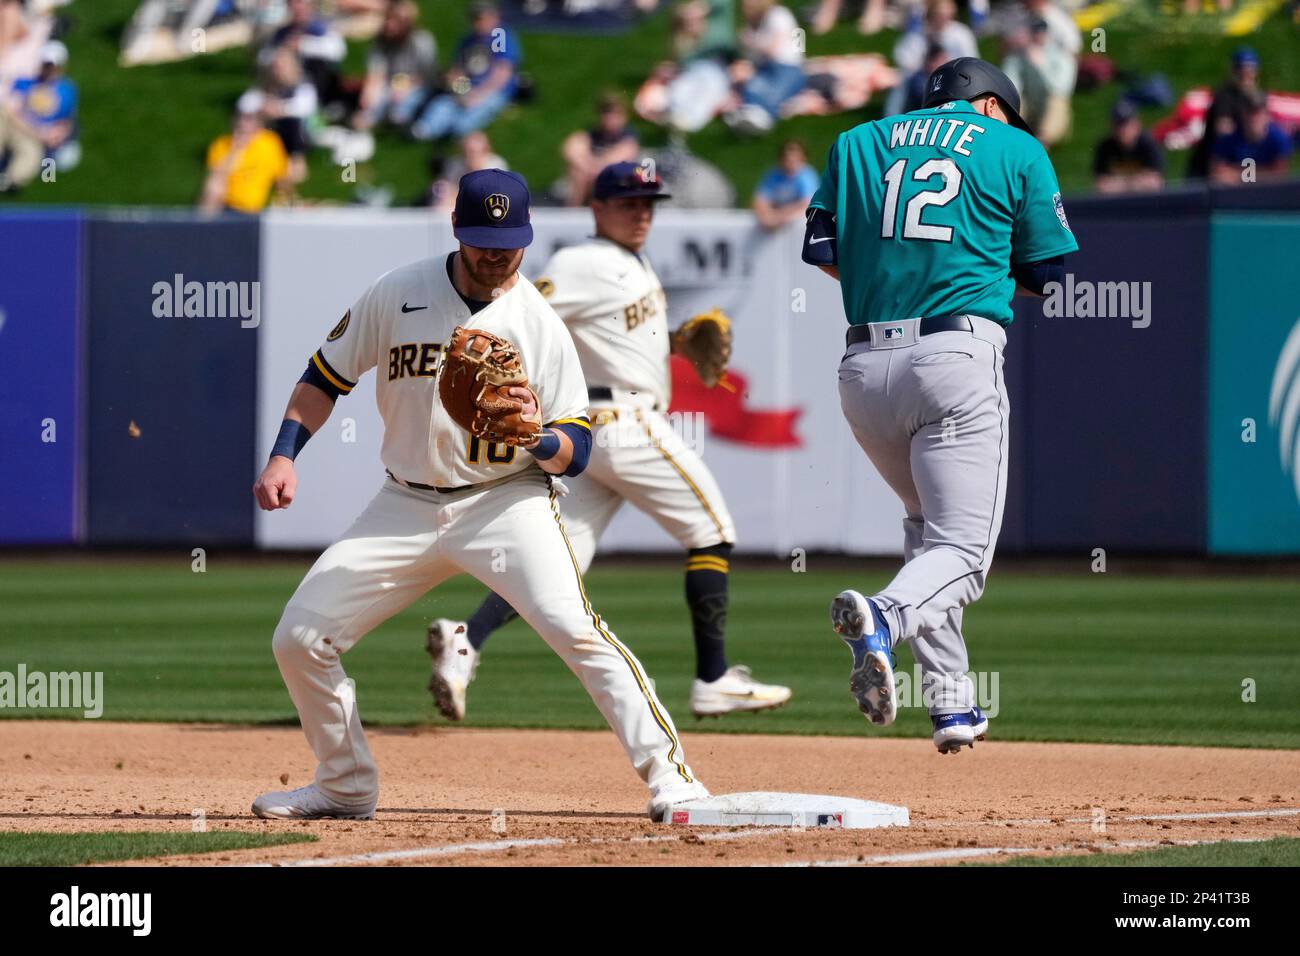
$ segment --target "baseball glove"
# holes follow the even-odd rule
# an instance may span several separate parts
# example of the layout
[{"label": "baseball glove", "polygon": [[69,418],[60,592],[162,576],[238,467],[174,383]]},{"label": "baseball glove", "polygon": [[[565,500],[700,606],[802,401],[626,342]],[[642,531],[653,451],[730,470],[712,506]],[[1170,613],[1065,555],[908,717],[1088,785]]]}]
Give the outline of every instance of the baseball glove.
[{"label": "baseball glove", "polygon": [[[446,350],[439,378],[439,396],[444,407],[455,422],[475,436],[490,442],[516,446],[530,446],[539,440],[542,432],[540,406],[536,394],[529,386],[518,348],[506,340],[486,331],[457,327]],[[536,411],[525,415],[523,402],[508,393],[514,387],[524,388],[531,392]]]},{"label": "baseball glove", "polygon": [[732,336],[730,319],[719,309],[715,308],[707,312],[695,315],[680,326],[672,335],[672,350],[692,363],[703,383],[710,388],[719,384],[725,374],[731,353]]}]

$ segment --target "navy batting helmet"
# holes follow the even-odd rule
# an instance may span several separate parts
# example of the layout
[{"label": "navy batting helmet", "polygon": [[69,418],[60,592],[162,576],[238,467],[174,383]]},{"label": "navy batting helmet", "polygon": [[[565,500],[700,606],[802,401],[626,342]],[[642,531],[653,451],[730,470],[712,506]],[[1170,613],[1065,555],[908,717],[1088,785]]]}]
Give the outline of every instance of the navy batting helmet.
[{"label": "navy batting helmet", "polygon": [[1014,85],[1004,73],[990,63],[976,57],[962,57],[950,61],[934,70],[927,83],[923,107],[931,108],[953,100],[972,100],[980,96],[992,94],[998,98],[1012,125],[1027,132],[1032,132],[1020,114],[1020,96]]}]

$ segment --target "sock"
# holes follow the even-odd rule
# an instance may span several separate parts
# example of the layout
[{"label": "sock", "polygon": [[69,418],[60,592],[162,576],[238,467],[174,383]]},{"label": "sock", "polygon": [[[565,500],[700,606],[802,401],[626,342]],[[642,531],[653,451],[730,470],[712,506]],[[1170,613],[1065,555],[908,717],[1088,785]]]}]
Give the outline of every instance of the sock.
[{"label": "sock", "polygon": [[728,558],[733,546],[725,542],[711,547],[690,549],[686,563],[685,590],[687,603],[691,613],[697,660],[697,678],[706,682],[717,680],[727,669],[724,638],[728,603]]},{"label": "sock", "polygon": [[467,639],[475,651],[480,650],[492,632],[519,616],[510,604],[493,592],[486,597],[467,623]]}]

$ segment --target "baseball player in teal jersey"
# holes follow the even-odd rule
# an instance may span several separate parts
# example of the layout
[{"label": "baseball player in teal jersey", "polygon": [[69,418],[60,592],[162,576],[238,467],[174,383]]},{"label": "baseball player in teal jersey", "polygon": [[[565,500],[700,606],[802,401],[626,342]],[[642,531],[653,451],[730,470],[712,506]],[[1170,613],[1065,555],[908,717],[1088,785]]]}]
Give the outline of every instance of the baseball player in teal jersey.
[{"label": "baseball player in teal jersey", "polygon": [[903,568],[884,589],[869,599],[854,589],[841,592],[831,603],[832,625],[854,653],[850,689],[868,720],[885,727],[895,719],[897,706],[892,650],[908,641],[922,670],[922,687],[940,753],[952,753],[984,737],[989,723],[975,702],[962,628],[963,608],[981,596],[999,532],[1006,486],[1009,406],[1003,380],[1003,352],[1016,289],[1041,295],[1046,284],[1064,278],[1064,255],[1078,248],[1067,222],[1053,166],[1019,114],[1019,94],[1006,76],[982,59],[960,57],[939,68],[929,78],[924,109],[859,125],[838,137],[809,210],[803,258],[839,280],[850,328],[838,375],[842,409],[860,446],[905,506]]}]

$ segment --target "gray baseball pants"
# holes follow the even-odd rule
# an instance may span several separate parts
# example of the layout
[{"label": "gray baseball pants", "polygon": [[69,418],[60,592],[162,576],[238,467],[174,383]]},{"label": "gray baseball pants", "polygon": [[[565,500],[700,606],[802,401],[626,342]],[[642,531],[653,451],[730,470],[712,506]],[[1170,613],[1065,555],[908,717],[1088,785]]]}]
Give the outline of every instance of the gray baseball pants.
[{"label": "gray baseball pants", "polygon": [[1007,475],[1009,405],[1003,378],[1004,328],[989,320],[970,316],[974,331],[948,331],[919,337],[919,319],[890,324],[888,339],[882,322],[870,341],[852,345],[841,362],[838,376],[842,409],[859,445],[904,505],[904,566],[883,590],[872,596],[889,624],[894,643],[909,642],[922,672],[923,698],[931,714],[963,712],[975,704],[967,651],[961,629],[963,608],[981,596],[1001,525]]}]

